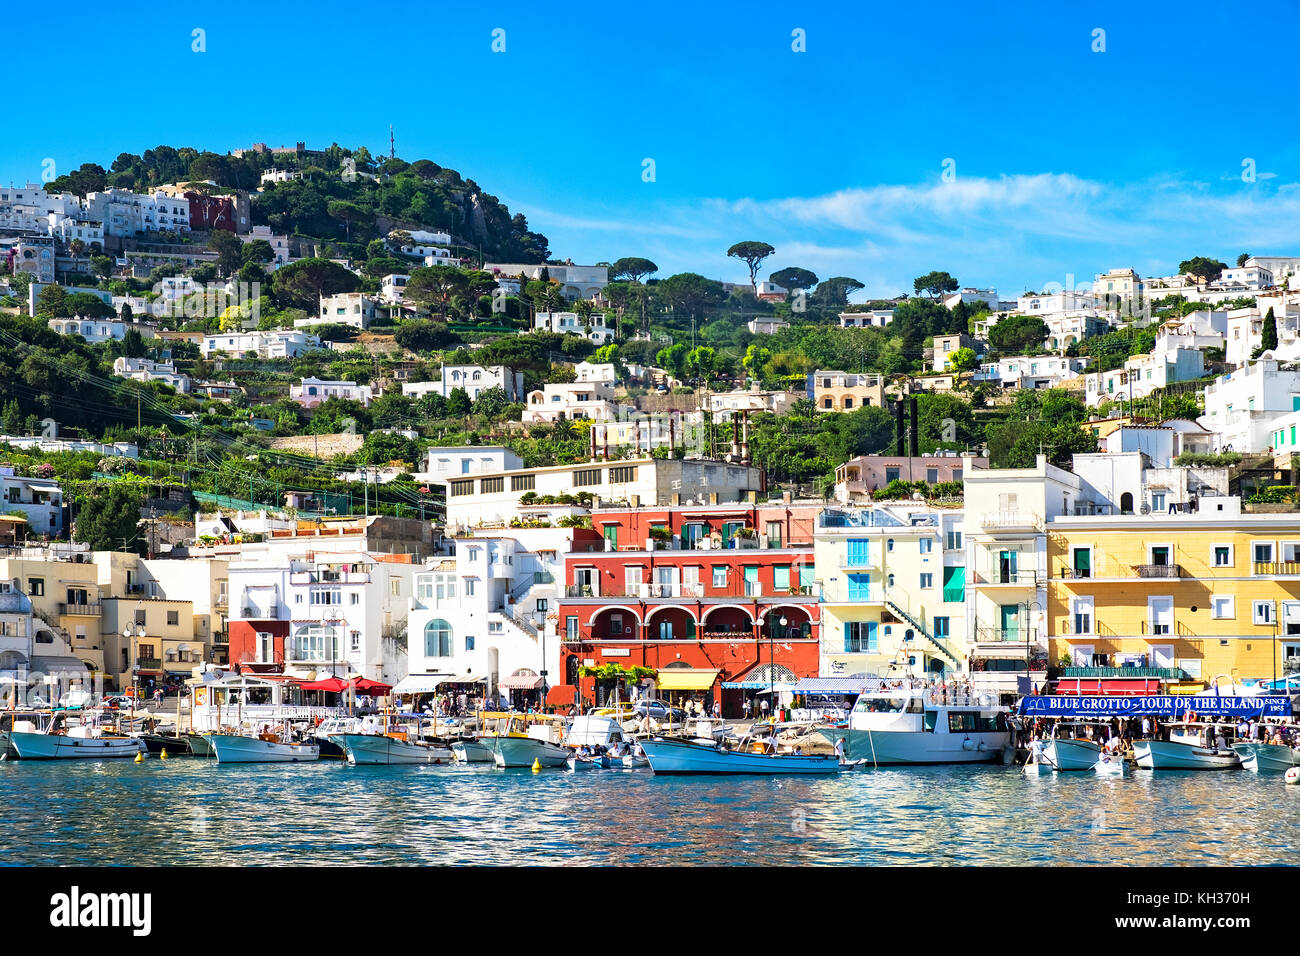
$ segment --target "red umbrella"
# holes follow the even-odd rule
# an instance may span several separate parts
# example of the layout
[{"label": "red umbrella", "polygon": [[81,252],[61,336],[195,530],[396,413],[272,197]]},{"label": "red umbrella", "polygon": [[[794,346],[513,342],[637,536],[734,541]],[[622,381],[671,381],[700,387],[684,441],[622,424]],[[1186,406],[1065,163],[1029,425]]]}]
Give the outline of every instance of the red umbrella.
[{"label": "red umbrella", "polygon": [[338,693],[344,690],[349,686],[347,682],[337,677],[332,677],[326,679],[300,684],[302,690],[314,690],[325,691],[333,693]]},{"label": "red umbrella", "polygon": [[392,686],[377,681],[373,681],[365,678],[358,678],[351,683],[358,692],[380,696],[386,695],[391,691]]}]

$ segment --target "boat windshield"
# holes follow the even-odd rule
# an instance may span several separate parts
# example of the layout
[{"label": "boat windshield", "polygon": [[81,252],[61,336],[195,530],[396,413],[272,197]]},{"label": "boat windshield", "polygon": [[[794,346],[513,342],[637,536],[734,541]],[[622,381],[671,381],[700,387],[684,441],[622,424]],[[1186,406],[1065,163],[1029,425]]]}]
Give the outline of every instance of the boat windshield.
[{"label": "boat windshield", "polygon": [[854,713],[920,713],[922,708],[921,700],[917,697],[901,696],[869,696],[863,695],[857,702],[854,708]]}]

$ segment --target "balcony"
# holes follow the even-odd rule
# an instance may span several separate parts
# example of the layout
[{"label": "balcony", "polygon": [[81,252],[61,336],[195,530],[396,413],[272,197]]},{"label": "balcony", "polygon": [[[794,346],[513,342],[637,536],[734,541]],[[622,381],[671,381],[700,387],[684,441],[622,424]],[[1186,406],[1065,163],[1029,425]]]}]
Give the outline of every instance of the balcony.
[{"label": "balcony", "polygon": [[859,558],[842,555],[837,559],[837,567],[842,570],[865,569],[879,568],[881,566],[879,556],[873,558],[870,555]]},{"label": "balcony", "polygon": [[1061,669],[1061,676],[1067,678],[1156,678],[1164,680],[1183,680],[1188,675],[1180,668],[1114,666],[1094,667],[1070,666]]},{"label": "balcony", "polygon": [[280,611],[278,607],[273,607],[266,609],[261,609],[251,606],[246,606],[241,609],[242,611],[241,617],[245,620],[280,620]]},{"label": "balcony", "polygon": [[1001,569],[979,570],[975,576],[975,584],[995,586],[1011,586],[1034,587],[1040,584],[1037,570],[1018,570],[1010,571]]},{"label": "balcony", "polygon": [[980,526],[987,533],[1011,533],[1015,532],[1032,533],[1040,531],[1042,527],[1042,522],[1037,516],[1031,513],[1015,512],[993,512],[980,517]]},{"label": "balcony", "polygon": [[154,671],[162,669],[163,663],[161,659],[155,658],[138,658],[135,665],[142,671]]},{"label": "balcony", "polygon": [[977,625],[976,630],[976,642],[981,643],[1005,643],[1034,644],[1037,640],[1036,629],[1024,628],[1004,628],[993,626]]},{"label": "balcony", "polygon": [[1164,578],[1182,578],[1182,570],[1179,564],[1145,564],[1133,567],[1138,578]]},{"label": "balcony", "polygon": [[778,589],[758,581],[732,581],[724,586],[708,586],[701,582],[612,584],[604,586],[577,584],[565,585],[565,597],[579,599],[629,598],[639,600],[754,598],[816,598],[817,591],[814,585],[793,585]]},{"label": "balcony", "polygon": [[90,616],[97,617],[101,616],[102,611],[100,603],[60,603],[58,612],[62,615],[67,615]]},{"label": "balcony", "polygon": [[1257,576],[1270,576],[1274,577],[1289,576],[1300,576],[1300,562],[1294,561],[1287,562],[1252,562],[1253,574]]}]

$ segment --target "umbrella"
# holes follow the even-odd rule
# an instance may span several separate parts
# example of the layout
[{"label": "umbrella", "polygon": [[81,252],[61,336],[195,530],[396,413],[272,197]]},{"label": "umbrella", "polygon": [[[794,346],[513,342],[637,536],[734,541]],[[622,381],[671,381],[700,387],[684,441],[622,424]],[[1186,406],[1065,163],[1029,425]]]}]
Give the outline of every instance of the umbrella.
[{"label": "umbrella", "polygon": [[338,693],[343,691],[349,686],[347,682],[337,677],[333,677],[320,680],[299,685],[303,691],[324,691],[332,693]]},{"label": "umbrella", "polygon": [[386,695],[392,690],[392,686],[381,682],[367,679],[363,677],[357,679],[352,682],[352,686],[360,693],[369,694],[380,696]]}]

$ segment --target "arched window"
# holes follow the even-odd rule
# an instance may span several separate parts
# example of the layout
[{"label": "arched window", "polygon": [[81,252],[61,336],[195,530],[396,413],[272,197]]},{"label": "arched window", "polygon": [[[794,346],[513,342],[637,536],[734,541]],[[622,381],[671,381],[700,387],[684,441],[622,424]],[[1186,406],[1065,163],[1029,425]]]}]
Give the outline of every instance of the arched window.
[{"label": "arched window", "polygon": [[1133,514],[1133,497],[1131,493],[1126,492],[1121,495],[1120,504],[1122,514]]},{"label": "arched window", "polygon": [[425,643],[425,656],[430,657],[452,657],[452,633],[449,623],[443,619],[433,619],[427,623],[424,631]]}]

